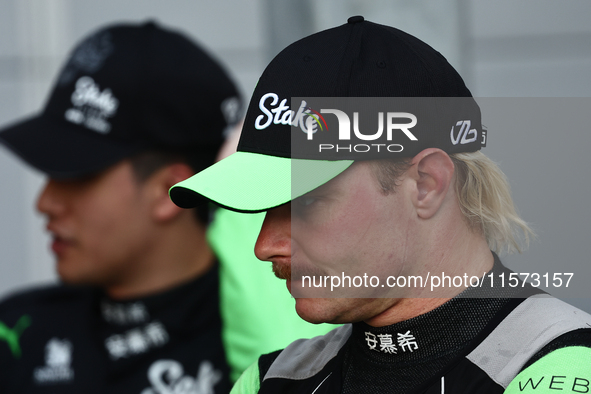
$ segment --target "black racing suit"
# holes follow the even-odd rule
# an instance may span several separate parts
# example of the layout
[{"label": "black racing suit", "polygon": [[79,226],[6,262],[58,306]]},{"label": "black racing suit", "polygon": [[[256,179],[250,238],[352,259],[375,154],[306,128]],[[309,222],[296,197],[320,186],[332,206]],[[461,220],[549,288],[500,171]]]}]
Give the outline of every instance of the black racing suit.
[{"label": "black racing suit", "polygon": [[[581,346],[587,349],[585,355],[575,362],[582,374],[570,376],[558,364],[555,375],[529,375],[513,385],[520,392],[544,393],[570,389],[574,392],[591,392],[591,351],[591,316],[536,289],[521,285],[515,288],[470,288],[457,297],[430,312],[390,326],[375,328],[361,322],[340,327],[321,337],[294,342],[284,350],[262,356],[239,380],[232,393],[298,393],[392,394],[401,393],[502,393],[520,372],[556,349],[572,346]],[[500,262],[496,255],[492,274],[510,273]],[[586,362],[589,368],[580,366]]]},{"label": "black racing suit", "polygon": [[230,389],[229,372],[221,340],[221,321],[219,311],[219,277],[217,265],[206,274],[188,283],[156,295],[121,302],[110,299],[100,290],[85,287],[55,286],[14,296],[0,304],[0,393],[66,393],[211,394],[227,393]]}]

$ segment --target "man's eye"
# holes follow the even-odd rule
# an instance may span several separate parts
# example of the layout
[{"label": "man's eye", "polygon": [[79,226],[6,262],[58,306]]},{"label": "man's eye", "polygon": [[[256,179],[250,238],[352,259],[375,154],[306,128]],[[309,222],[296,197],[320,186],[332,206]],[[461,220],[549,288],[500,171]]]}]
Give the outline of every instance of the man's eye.
[{"label": "man's eye", "polygon": [[318,200],[314,197],[310,196],[303,196],[301,197],[300,197],[295,200],[298,205],[303,207],[308,206]]}]

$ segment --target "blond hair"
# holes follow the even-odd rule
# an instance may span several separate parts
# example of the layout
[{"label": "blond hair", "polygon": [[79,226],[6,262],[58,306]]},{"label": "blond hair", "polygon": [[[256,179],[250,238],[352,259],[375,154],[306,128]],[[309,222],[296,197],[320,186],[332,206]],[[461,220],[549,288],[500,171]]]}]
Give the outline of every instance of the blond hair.
[{"label": "blond hair", "polygon": [[[460,208],[466,222],[472,230],[481,232],[487,241],[490,249],[499,253],[505,251],[509,253],[523,251],[535,235],[529,226],[517,213],[512,199],[509,185],[505,175],[493,161],[479,151],[468,153],[458,153],[450,155],[455,167],[455,190],[458,197]],[[398,179],[410,166],[410,158],[400,160],[383,160],[377,161],[375,166],[377,179],[384,193],[395,192],[395,187]]]},{"label": "blond hair", "polygon": [[510,188],[506,176],[495,163],[481,152],[477,151],[469,153],[458,153],[450,155],[455,167],[455,188],[459,201],[459,205],[464,217],[472,228],[479,229],[485,237],[491,250],[498,252],[506,251],[510,253],[523,251],[535,235],[529,225],[517,214],[511,195]]}]

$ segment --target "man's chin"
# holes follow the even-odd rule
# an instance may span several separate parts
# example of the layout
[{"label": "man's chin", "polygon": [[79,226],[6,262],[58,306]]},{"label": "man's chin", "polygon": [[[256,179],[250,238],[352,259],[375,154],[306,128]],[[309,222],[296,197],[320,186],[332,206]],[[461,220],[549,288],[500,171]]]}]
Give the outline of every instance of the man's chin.
[{"label": "man's chin", "polygon": [[65,259],[59,259],[56,263],[56,271],[59,278],[62,283],[75,286],[99,286],[103,284],[91,275],[82,271],[79,266],[76,262],[69,261]]},{"label": "man's chin", "polygon": [[321,316],[319,316],[309,303],[314,301],[312,299],[300,298],[296,298],[296,313],[304,320],[310,323],[319,324],[324,322]]},{"label": "man's chin", "polygon": [[58,275],[61,282],[68,285],[77,286],[87,286],[85,285],[91,286],[95,284],[91,282],[84,278],[72,273],[68,272],[63,272],[58,270]]},{"label": "man's chin", "polygon": [[296,298],[296,312],[302,319],[310,323],[316,324],[325,323],[339,323],[336,319],[330,312],[332,309],[328,304],[332,299],[320,298]]},{"label": "man's chin", "polygon": [[56,262],[56,272],[60,279],[63,283],[76,285],[79,281],[79,276],[76,272],[73,266],[72,268],[72,263],[67,260],[69,259],[58,258]]}]

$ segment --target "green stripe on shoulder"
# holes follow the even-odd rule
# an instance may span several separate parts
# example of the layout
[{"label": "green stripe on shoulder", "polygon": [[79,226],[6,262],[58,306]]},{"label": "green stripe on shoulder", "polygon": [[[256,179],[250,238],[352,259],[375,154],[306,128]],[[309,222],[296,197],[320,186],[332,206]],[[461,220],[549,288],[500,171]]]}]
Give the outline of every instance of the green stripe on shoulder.
[{"label": "green stripe on shoulder", "polygon": [[260,386],[258,360],[245,370],[233,387],[230,394],[254,394],[259,392]]},{"label": "green stripe on shoulder", "polygon": [[591,348],[579,346],[573,346],[555,350],[534,363],[516,376],[509,385],[505,391],[506,394],[522,393],[536,393],[540,394],[549,393],[555,393],[560,390],[563,393],[591,393]]}]

